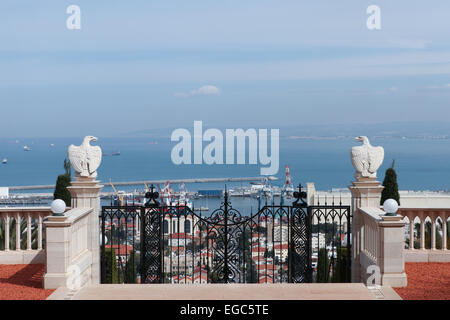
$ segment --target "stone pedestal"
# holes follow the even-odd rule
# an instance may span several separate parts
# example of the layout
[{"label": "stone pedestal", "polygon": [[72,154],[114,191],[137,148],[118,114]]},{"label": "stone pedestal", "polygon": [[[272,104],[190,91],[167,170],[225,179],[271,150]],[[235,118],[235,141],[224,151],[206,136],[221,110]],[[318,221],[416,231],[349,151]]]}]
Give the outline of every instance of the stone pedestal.
[{"label": "stone pedestal", "polygon": [[77,208],[65,212],[63,216],[49,216],[45,219],[44,223],[46,230],[46,249],[45,251],[46,271],[43,284],[45,289],[55,289],[61,287],[69,287],[72,291],[92,282],[92,262],[93,258],[91,250],[88,247],[87,238],[88,232],[88,220],[93,211],[93,208]]},{"label": "stone pedestal", "polygon": [[383,286],[404,287],[407,285],[407,277],[404,268],[405,263],[404,252],[404,229],[405,223],[402,216],[398,215],[394,216],[382,216],[382,221],[378,222],[379,230],[380,251],[378,264],[380,268],[381,276],[381,282]]},{"label": "stone pedestal", "polygon": [[407,278],[404,269],[404,229],[405,223],[402,216],[398,215],[394,216],[386,216],[380,208],[381,193],[384,188],[375,178],[360,178],[356,181],[352,182],[352,186],[349,186],[352,196],[353,221],[352,230],[352,282],[359,282],[363,281],[362,274],[366,275],[365,270],[361,270],[361,253],[362,247],[361,238],[362,218],[363,210],[367,212],[373,212],[375,208],[380,213],[375,216],[371,217],[376,224],[377,231],[375,237],[366,239],[368,241],[377,241],[370,246],[378,248],[376,263],[380,269],[381,283],[384,286],[402,287],[406,286]]},{"label": "stone pedestal", "polygon": [[96,284],[100,283],[100,246],[99,242],[100,234],[99,220],[100,212],[100,193],[103,187],[95,178],[85,177],[81,177],[77,176],[75,181],[73,181],[71,186],[68,188],[72,197],[72,208],[92,208],[88,221],[88,229],[87,240],[88,248],[92,253],[92,272],[91,283]]},{"label": "stone pedestal", "polygon": [[69,217],[65,215],[63,216],[49,216],[45,219],[44,224],[46,232],[46,248],[45,252],[46,268],[46,272],[43,279],[43,285],[45,289],[52,289],[66,286],[67,279],[69,275],[68,272],[68,268],[70,264],[70,258],[69,251],[71,238],[69,230],[71,225],[67,221]]},{"label": "stone pedestal", "polygon": [[361,244],[361,221],[359,208],[364,207],[380,208],[381,193],[384,188],[376,178],[365,178],[361,177],[356,180],[358,181],[353,181],[351,186],[348,187],[352,196],[352,209],[353,213],[352,230],[352,282],[361,282],[360,258]]},{"label": "stone pedestal", "polygon": [[353,208],[367,207],[380,208],[381,194],[384,188],[376,178],[360,178],[356,181],[353,181],[351,186],[347,187],[350,189],[352,196],[352,204]]}]

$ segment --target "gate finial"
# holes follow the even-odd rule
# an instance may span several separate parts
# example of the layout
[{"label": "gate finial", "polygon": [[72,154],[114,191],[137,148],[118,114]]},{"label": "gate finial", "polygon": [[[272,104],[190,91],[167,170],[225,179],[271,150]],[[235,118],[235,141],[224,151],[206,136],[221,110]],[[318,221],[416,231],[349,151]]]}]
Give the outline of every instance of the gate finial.
[{"label": "gate finial", "polygon": [[[302,190],[302,186],[299,182],[298,188],[297,186],[298,191],[295,191],[293,195],[297,199],[293,202],[293,206],[296,207],[306,207],[307,205],[308,204],[304,201],[307,197],[307,193],[303,191]],[[300,201],[301,201],[301,203],[297,203]]]},{"label": "gate finial", "polygon": [[159,207],[160,203],[156,200],[159,196],[159,193],[155,191],[154,190],[154,186],[153,183],[150,187],[150,191],[146,192],[145,197],[147,200],[145,204],[145,207],[150,208],[148,207],[152,208]]}]

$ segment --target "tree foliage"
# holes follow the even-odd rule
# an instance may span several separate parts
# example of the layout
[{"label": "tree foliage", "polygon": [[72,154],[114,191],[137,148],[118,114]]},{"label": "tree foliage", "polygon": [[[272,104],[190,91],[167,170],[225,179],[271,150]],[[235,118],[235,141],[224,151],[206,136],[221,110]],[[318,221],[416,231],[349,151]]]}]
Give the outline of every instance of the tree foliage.
[{"label": "tree foliage", "polygon": [[387,199],[395,199],[400,206],[400,196],[398,190],[397,175],[393,167],[386,169],[385,177],[383,183],[384,188],[382,192],[380,204],[382,205]]},{"label": "tree foliage", "polygon": [[71,185],[71,170],[70,163],[66,158],[64,161],[64,167],[65,173],[58,176],[56,183],[54,194],[54,199],[59,199],[63,200],[66,204],[67,208],[71,206],[71,195],[67,187]]},{"label": "tree foliage", "polygon": [[332,278],[332,282],[337,283],[344,283],[351,282],[350,273],[350,268],[349,261],[348,252],[347,248],[343,247],[337,249],[337,255],[336,268],[333,272]]},{"label": "tree foliage", "polygon": [[69,160],[67,159],[65,159],[64,162],[65,175],[67,175],[70,179],[71,177],[71,165]]},{"label": "tree foliage", "polygon": [[116,283],[120,283],[122,282],[119,278],[117,265],[116,256],[115,250],[111,248],[106,248],[105,251],[105,261],[104,259],[105,265],[105,282],[111,284]]},{"label": "tree foliage", "polygon": [[324,283],[328,282],[329,278],[330,264],[327,251],[325,248],[320,248],[318,255],[317,277],[317,282],[320,283]]},{"label": "tree foliage", "polygon": [[137,253],[133,250],[132,250],[129,255],[128,260],[126,264],[126,283],[137,283],[137,261],[139,261],[139,258]]}]

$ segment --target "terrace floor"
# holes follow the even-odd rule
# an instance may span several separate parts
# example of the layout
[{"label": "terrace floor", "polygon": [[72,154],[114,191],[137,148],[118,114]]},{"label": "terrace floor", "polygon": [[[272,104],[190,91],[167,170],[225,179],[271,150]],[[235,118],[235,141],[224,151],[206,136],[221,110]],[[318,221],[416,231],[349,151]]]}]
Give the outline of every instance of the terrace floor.
[{"label": "terrace floor", "polygon": [[[408,286],[404,288],[394,288],[384,287],[379,290],[370,290],[361,284],[307,284],[297,285],[293,284],[239,285],[103,285],[88,287],[78,292],[70,292],[62,288],[55,290],[42,290],[42,279],[45,268],[43,264],[21,265],[0,265],[0,300],[33,300],[54,299],[153,299],[157,300],[172,299],[176,300],[227,299],[232,300],[249,299],[259,300],[278,299],[291,300],[306,299],[337,299],[341,300],[374,299],[393,299],[418,300],[437,299],[450,300],[450,263],[406,263],[405,267],[408,278]],[[254,286],[258,286],[257,291]]]},{"label": "terrace floor", "polygon": [[56,290],[44,290],[42,287],[42,280],[45,269],[45,266],[41,264],[30,264],[26,265],[0,265],[0,300],[44,300]]},{"label": "terrace floor", "polygon": [[181,284],[134,284],[127,285],[105,284],[86,287],[77,292],[72,292],[62,288],[56,290],[48,299],[54,300],[175,300],[352,300],[401,299],[391,287],[385,287],[375,290],[370,290],[361,283],[344,283],[338,284],[324,283],[316,284],[192,284],[185,285]]},{"label": "terrace floor", "polygon": [[450,300],[450,263],[434,263],[430,262],[426,263],[414,263],[405,263],[405,270],[407,274],[407,287],[403,288],[393,288],[404,300]]}]

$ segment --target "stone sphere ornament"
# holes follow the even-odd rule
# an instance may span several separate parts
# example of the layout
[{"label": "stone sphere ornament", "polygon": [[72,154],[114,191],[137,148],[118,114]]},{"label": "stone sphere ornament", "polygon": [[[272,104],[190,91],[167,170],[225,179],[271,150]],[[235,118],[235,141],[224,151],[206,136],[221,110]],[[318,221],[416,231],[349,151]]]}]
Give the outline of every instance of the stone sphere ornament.
[{"label": "stone sphere ornament", "polygon": [[386,216],[395,216],[398,210],[399,205],[398,204],[396,200],[392,199],[387,199],[383,204],[384,211],[386,212]]},{"label": "stone sphere ornament", "polygon": [[66,205],[64,201],[60,199],[55,199],[51,204],[51,210],[54,216],[63,216],[66,209]]}]

